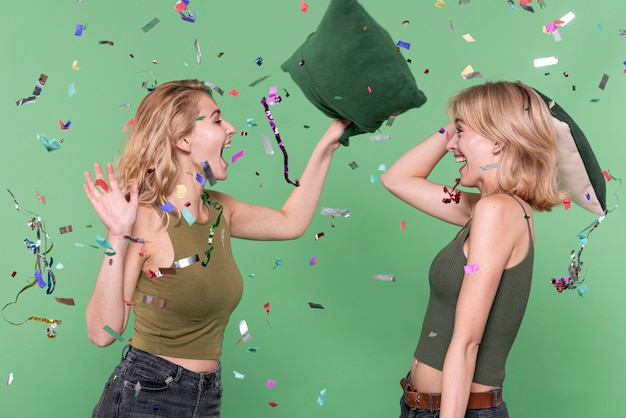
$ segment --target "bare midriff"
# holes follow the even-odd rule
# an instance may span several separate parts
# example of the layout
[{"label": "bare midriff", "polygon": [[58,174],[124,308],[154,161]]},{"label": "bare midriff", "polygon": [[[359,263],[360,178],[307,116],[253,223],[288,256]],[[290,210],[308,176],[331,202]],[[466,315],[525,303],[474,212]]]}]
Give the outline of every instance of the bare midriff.
[{"label": "bare midriff", "polygon": [[220,362],[219,360],[205,359],[186,359],[160,355],[158,356],[170,362],[180,366],[190,371],[197,373],[210,373],[216,370],[219,366]]},{"label": "bare midriff", "polygon": [[[425,364],[414,358],[412,363],[410,375],[412,386],[421,393],[441,393],[443,372]],[[488,392],[499,387],[490,386],[472,382],[470,392]]]}]

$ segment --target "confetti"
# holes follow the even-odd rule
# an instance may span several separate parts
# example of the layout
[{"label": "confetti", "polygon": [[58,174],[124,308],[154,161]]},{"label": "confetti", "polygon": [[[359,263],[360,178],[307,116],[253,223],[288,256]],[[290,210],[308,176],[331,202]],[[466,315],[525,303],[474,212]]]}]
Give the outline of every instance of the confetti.
[{"label": "confetti", "polygon": [[599,86],[600,89],[604,90],[608,81],[609,77],[609,75],[605,73],[604,73],[601,79]]},{"label": "confetti", "polygon": [[373,142],[381,141],[384,140],[388,140],[390,139],[390,135],[383,134],[379,134],[379,135],[370,136],[370,140]]},{"label": "confetti", "polygon": [[231,89],[228,94],[233,96],[235,97],[239,97],[240,92],[239,91],[235,89]]},{"label": "confetti", "polygon": [[258,57],[255,59],[255,63],[259,66],[261,66],[263,62],[263,58],[262,57]]},{"label": "confetti", "polygon": [[404,48],[408,50],[410,49],[410,43],[399,40],[396,45],[402,48]]},{"label": "confetti", "polygon": [[283,259],[280,257],[276,257],[274,263],[275,261],[275,264],[273,268],[274,269],[279,266],[282,265]]},{"label": "confetti", "polygon": [[463,35],[463,39],[467,42],[475,42],[475,39],[468,33]]},{"label": "confetti", "polygon": [[269,401],[271,402],[268,402],[268,406],[269,405],[274,408],[275,407],[279,405],[275,402],[273,401]]},{"label": "confetti", "polygon": [[204,84],[206,86],[210,88],[215,91],[222,96],[224,95],[224,91],[221,88],[214,84],[210,82],[205,81]]},{"label": "confetti", "polygon": [[155,17],[147,24],[140,29],[145,33],[152,29],[153,27],[157,25],[160,21],[159,19]]},{"label": "confetti", "polygon": [[268,379],[266,383],[266,385],[268,388],[272,388],[276,385],[276,381],[271,379]]},{"label": "confetti", "polygon": [[306,0],[300,0],[300,9],[303,13],[307,13],[308,9],[308,4],[304,1]]},{"label": "confetti", "polygon": [[321,406],[323,406],[326,400],[327,389],[322,389],[317,399],[317,403]]},{"label": "confetti", "polygon": [[267,75],[256,80],[249,84],[250,87],[253,87],[257,85],[266,79],[270,77],[271,76]]},{"label": "confetti", "polygon": [[77,71],[81,70],[80,69],[80,67],[78,65],[78,60],[74,60],[72,63],[72,68]]},{"label": "confetti", "polygon": [[36,192],[36,196],[37,200],[43,204],[47,203],[46,202],[46,198],[39,192]]},{"label": "confetti", "polygon": [[461,73],[462,78],[466,79],[482,78],[482,74],[478,72],[474,71],[473,67],[469,64]]},{"label": "confetti", "polygon": [[349,163],[350,169],[351,167],[354,171],[354,169],[358,168],[358,164],[354,161],[350,162],[352,163]]},{"label": "confetti", "polygon": [[102,45],[107,45],[114,46],[114,42],[106,40],[99,41],[99,44]]},{"label": "confetti", "polygon": [[137,382],[135,386],[135,392],[134,396],[137,397],[139,396],[141,390],[141,386],[140,382]]},{"label": "confetti", "polygon": [[323,215],[338,216],[345,217],[349,217],[350,215],[349,210],[347,209],[342,209],[326,208],[322,208],[320,213]]},{"label": "confetti", "polygon": [[76,36],[80,36],[83,34],[84,26],[83,24],[77,24],[75,27],[75,31],[74,35]]},{"label": "confetti", "polygon": [[555,56],[551,56],[553,57],[538,58],[533,61],[534,67],[542,67],[552,65],[554,65],[558,63],[558,58]]},{"label": "confetti", "polygon": [[213,186],[217,183],[217,181],[208,163],[206,160],[201,163],[206,178],[209,182],[210,185]]},{"label": "confetti", "polygon": [[468,275],[479,270],[479,265],[477,264],[472,264],[468,265],[465,265],[464,268],[465,275]]},{"label": "confetti", "polygon": [[277,126],[276,126],[265,97],[262,97],[261,103],[263,106],[270,125],[272,129],[277,142],[283,154],[284,176],[287,183],[291,184],[298,188],[300,182],[297,180],[293,181],[289,178],[288,171],[289,173],[288,164],[288,155],[280,136]]},{"label": "confetti", "polygon": [[75,87],[75,82],[71,82],[68,87],[68,94],[71,98],[72,97],[75,95],[76,95],[77,91]]},{"label": "confetti", "polygon": [[144,295],[142,301],[142,303],[146,304],[153,305],[159,308],[165,308],[167,305],[167,301],[164,299],[153,296],[148,295]]},{"label": "confetti", "polygon": [[317,303],[309,302],[309,306],[314,309],[324,309],[324,308],[321,304]]},{"label": "confetti", "polygon": [[402,220],[400,224],[400,230],[404,231],[406,226],[406,221],[404,220]]},{"label": "confetti", "polygon": [[72,232],[72,227],[71,225],[67,225],[67,226],[60,227],[59,230],[61,235],[71,232]]},{"label": "confetti", "polygon": [[245,375],[240,373],[236,371],[233,371],[234,375],[235,378],[238,379],[244,379]]},{"label": "confetti", "polygon": [[232,155],[231,159],[231,163],[233,163],[243,156],[245,152],[245,149],[243,149],[241,150],[233,155]]},{"label": "confetti", "polygon": [[182,215],[185,219],[189,226],[193,225],[195,222],[195,217],[192,215],[187,207],[185,207],[182,212]]},{"label": "confetti", "polygon": [[479,168],[484,171],[497,168],[499,167],[499,163],[491,163],[493,164],[488,164],[484,166],[480,166]]},{"label": "confetti", "polygon": [[322,237],[324,236],[324,232],[320,232],[316,234],[315,234],[314,238],[316,239],[314,240],[317,240]]},{"label": "confetti", "polygon": [[373,274],[372,277],[374,280],[385,281],[389,281],[394,282],[397,280],[396,279],[395,275],[387,274]]},{"label": "confetti", "polygon": [[10,386],[12,383],[14,379],[14,375],[11,371],[11,374],[10,372],[6,381],[6,387]]},{"label": "confetti", "polygon": [[409,25],[410,21],[408,20],[404,20],[401,22],[402,26],[407,27]]},{"label": "confetti", "polygon": [[116,340],[120,342],[124,342],[125,340],[122,336],[107,325],[106,324],[103,328],[104,332],[105,331],[115,338]]},{"label": "confetti", "polygon": [[200,261],[199,255],[197,254],[196,254],[191,256],[180,259],[174,262],[175,267],[178,268],[185,268],[195,263]]},{"label": "confetti", "polygon": [[71,124],[71,120],[66,121],[68,122],[63,123],[62,120],[59,120],[59,124],[61,129],[64,130],[68,130]]},{"label": "confetti", "polygon": [[75,302],[73,298],[65,298],[55,297],[55,300],[60,303],[63,304],[70,306],[75,306]]},{"label": "confetti", "polygon": [[44,146],[49,152],[60,149],[60,145],[58,141],[56,139],[48,140],[44,134],[38,134],[37,137],[38,139]]},{"label": "confetti", "polygon": [[247,324],[245,320],[241,320],[240,322],[239,320],[239,329],[241,336],[240,340],[237,342],[238,344],[242,342],[247,342],[252,340],[252,337],[249,332]]},{"label": "confetti", "polygon": [[312,266],[317,264],[317,258],[318,257],[314,256],[309,260],[309,265],[311,265]]},{"label": "confetti", "polygon": [[194,39],[194,47],[196,52],[196,56],[198,65],[202,64],[201,63],[202,58],[201,56],[201,52],[198,39]]}]

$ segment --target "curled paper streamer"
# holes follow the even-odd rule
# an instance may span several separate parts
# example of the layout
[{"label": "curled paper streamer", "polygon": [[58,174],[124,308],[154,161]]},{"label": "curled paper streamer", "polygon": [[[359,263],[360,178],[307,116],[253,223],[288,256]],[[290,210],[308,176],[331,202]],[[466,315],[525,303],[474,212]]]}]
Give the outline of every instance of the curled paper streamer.
[{"label": "curled paper streamer", "polygon": [[297,179],[295,182],[290,179],[288,173],[289,173],[288,164],[288,155],[280,136],[278,129],[275,123],[272,115],[270,111],[265,97],[262,97],[261,104],[263,105],[267,117],[277,142],[283,154],[284,158],[284,176],[286,181],[291,184],[295,186],[299,186],[299,182]]}]

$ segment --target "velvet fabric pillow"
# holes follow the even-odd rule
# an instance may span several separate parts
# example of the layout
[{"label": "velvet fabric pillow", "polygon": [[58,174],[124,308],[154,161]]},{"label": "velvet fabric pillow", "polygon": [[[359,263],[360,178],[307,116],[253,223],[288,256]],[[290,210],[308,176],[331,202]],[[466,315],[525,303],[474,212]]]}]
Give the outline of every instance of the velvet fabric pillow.
[{"label": "velvet fabric pillow", "polygon": [[315,32],[311,33],[304,42],[281,66],[283,71],[288,72],[309,101],[329,117],[345,119],[352,121],[341,139],[342,145],[348,145],[350,136],[375,131],[390,117],[420,106],[426,102],[426,97],[418,87],[405,59],[386,30],[378,24],[356,0],[332,0]]},{"label": "velvet fabric pillow", "polygon": [[581,129],[565,111],[565,110],[551,99],[535,89],[550,109],[553,116],[553,125],[556,133],[559,152],[559,183],[569,194],[572,201],[581,207],[596,214],[602,215],[606,209],[606,181],[595,155],[586,137]]}]

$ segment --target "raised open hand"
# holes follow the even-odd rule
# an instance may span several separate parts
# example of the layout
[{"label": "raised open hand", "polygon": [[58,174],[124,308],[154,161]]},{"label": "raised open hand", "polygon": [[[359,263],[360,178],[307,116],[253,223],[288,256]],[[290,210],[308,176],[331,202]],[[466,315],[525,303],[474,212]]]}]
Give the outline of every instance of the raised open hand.
[{"label": "raised open hand", "polygon": [[90,172],[86,171],[84,173],[86,184],[83,185],[85,193],[88,199],[103,223],[108,230],[110,235],[130,235],[137,216],[138,202],[138,187],[136,181],[131,185],[130,194],[130,201],[126,199],[118,185],[112,165],[108,163],[106,168],[107,172],[108,184],[106,183],[102,169],[99,163],[95,163],[94,168],[96,177],[94,182]]}]

